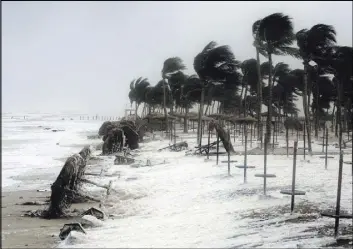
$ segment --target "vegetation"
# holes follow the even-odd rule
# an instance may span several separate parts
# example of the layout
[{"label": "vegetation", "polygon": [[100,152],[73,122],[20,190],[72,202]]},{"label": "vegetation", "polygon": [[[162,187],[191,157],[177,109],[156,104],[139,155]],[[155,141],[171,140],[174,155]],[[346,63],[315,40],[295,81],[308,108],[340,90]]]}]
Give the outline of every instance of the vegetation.
[{"label": "vegetation", "polygon": [[[241,62],[237,60],[235,54],[229,46],[225,45],[218,46],[215,41],[210,42],[195,56],[193,66],[195,71],[195,75],[187,75],[183,72],[185,65],[181,58],[177,57],[168,58],[163,64],[161,76],[162,78],[155,86],[151,86],[147,79],[140,78],[131,82],[129,96],[131,103],[135,103],[136,114],[140,105],[144,104],[142,115],[163,111],[168,131],[168,108],[172,116],[174,114],[184,118],[184,132],[188,132],[187,125],[190,109],[198,107],[198,136],[197,141],[201,146],[201,120],[204,115],[217,114],[230,114],[236,117],[254,117],[257,121],[258,139],[262,141],[262,116],[266,116],[265,147],[265,155],[267,150],[267,145],[271,139],[271,127],[274,119],[280,116],[285,118],[298,117],[299,107],[294,102],[302,97],[304,117],[304,128],[307,134],[309,154],[311,152],[312,126],[315,131],[314,135],[317,139],[321,123],[325,120],[330,120],[341,145],[343,132],[351,129],[352,109],[352,58],[353,52],[352,47],[344,47],[336,45],[336,33],[334,27],[324,24],[320,24],[295,32],[292,18],[281,13],[275,13],[254,22],[252,26],[253,44],[256,54],[256,58],[250,58]],[[273,65],[273,55],[280,56],[291,56],[303,61],[303,68],[291,68],[288,64],[281,62]],[[267,106],[267,112],[262,114],[262,105]],[[260,54],[267,60],[261,63]]]}]

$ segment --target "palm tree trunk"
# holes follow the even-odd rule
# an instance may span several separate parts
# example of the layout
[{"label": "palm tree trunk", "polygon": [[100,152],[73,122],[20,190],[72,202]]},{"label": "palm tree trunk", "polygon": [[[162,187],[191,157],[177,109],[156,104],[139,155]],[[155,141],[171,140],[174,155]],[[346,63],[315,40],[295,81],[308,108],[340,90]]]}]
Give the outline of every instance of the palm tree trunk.
[{"label": "palm tree trunk", "polygon": [[272,54],[270,53],[268,54],[269,58],[269,71],[268,86],[269,90],[268,103],[268,108],[266,124],[265,144],[265,150],[266,148],[265,155],[267,152],[267,146],[270,141],[271,136],[271,132],[272,114]]},{"label": "palm tree trunk", "polygon": [[257,116],[258,122],[257,120],[258,136],[258,141],[261,135],[260,130],[261,122],[262,96],[262,83],[260,65],[260,60],[259,51],[257,47],[256,49],[257,69],[258,79],[258,86],[257,84],[258,90],[257,88],[258,95],[257,93],[258,101],[258,109]]},{"label": "palm tree trunk", "polygon": [[135,102],[135,119],[136,121],[138,117],[138,113],[137,115],[139,105]]},{"label": "palm tree trunk", "polygon": [[307,101],[308,100],[307,98],[308,90],[307,92],[308,80],[308,63],[306,62],[304,62],[304,87],[303,100],[303,104],[305,119],[305,124],[307,128],[308,149],[310,155],[312,155],[311,138],[311,128],[309,118],[310,120],[309,113],[309,109]]},{"label": "palm tree trunk", "polygon": [[204,98],[205,92],[205,87],[202,87],[201,96],[199,112],[198,123],[198,131],[197,129],[198,133],[197,140],[199,146],[201,147],[202,139],[201,126],[203,111]]},{"label": "palm tree trunk", "polygon": [[244,101],[244,117],[248,116],[247,115],[247,97],[248,87],[246,84],[245,88]]},{"label": "palm tree trunk", "polygon": [[[243,102],[243,97],[244,87],[244,83],[243,81],[242,85],[240,99],[240,103],[239,104],[240,108],[243,108],[243,104],[242,106]],[[243,111],[244,110],[241,110],[241,114]]]},{"label": "palm tree trunk", "polygon": [[143,108],[141,118],[143,118],[145,114],[146,104],[145,102]]},{"label": "palm tree trunk", "polygon": [[208,104],[207,103],[206,109],[204,114],[207,115],[207,111],[208,111],[210,105]]},{"label": "palm tree trunk", "polygon": [[334,125],[335,115],[336,101],[334,103],[331,120],[332,125],[331,126],[331,132],[335,131],[334,130]]},{"label": "palm tree trunk", "polygon": [[187,117],[188,113],[188,107],[185,108],[184,124],[184,133],[188,133],[187,121],[188,121]]},{"label": "palm tree trunk", "polygon": [[316,108],[315,109],[315,136],[317,140],[318,138],[319,121],[319,87],[317,83],[315,82],[316,93],[315,104]]},{"label": "palm tree trunk", "polygon": [[168,126],[169,126],[168,121],[168,116],[166,106],[166,82],[164,78],[163,81],[163,106],[165,119],[166,125],[165,125],[167,133],[169,131]]},{"label": "palm tree trunk", "polygon": [[341,112],[341,108],[342,90],[342,85],[340,80],[338,80],[337,85],[337,96],[338,100],[336,101],[338,102],[337,107],[337,119],[336,121],[338,125],[339,133],[339,150],[341,154],[342,146],[342,134],[343,136],[342,127],[341,116],[342,116]]}]

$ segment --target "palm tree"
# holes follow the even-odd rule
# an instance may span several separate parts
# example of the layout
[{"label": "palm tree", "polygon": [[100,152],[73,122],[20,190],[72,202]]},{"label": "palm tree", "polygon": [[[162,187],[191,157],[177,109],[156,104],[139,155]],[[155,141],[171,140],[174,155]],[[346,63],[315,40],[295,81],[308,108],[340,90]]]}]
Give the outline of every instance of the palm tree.
[{"label": "palm tree", "polygon": [[166,131],[168,131],[168,115],[166,107],[166,88],[167,84],[166,80],[173,74],[185,69],[186,67],[183,62],[179,57],[173,57],[166,59],[163,64],[163,67],[161,72],[163,81],[163,106],[165,119],[166,125]]},{"label": "palm tree", "polygon": [[306,127],[308,135],[308,147],[309,153],[312,153],[311,144],[311,130],[309,118],[308,89],[308,77],[309,63],[319,57],[321,57],[328,47],[332,47],[336,41],[335,37],[336,33],[333,27],[328,25],[322,24],[318,24],[314,26],[309,30],[303,29],[296,33],[297,44],[299,48],[300,55],[303,61],[304,67],[304,85],[303,100],[305,119]]},{"label": "palm tree", "polygon": [[[262,19],[258,25],[257,36],[268,56],[269,66],[270,70],[269,72],[268,85],[269,89],[268,112],[266,126],[265,145],[270,141],[271,132],[272,110],[272,78],[273,74],[272,69],[272,55],[282,55],[286,54],[295,56],[297,54],[297,50],[293,47],[289,47],[293,42],[294,38],[293,25],[290,17],[282,14],[283,13],[274,13]],[[265,154],[267,153],[267,146],[265,146]]]},{"label": "palm tree", "polygon": [[258,129],[258,139],[262,139],[262,133],[260,129],[261,123],[262,101],[263,103],[262,96],[262,85],[260,57],[260,52],[263,56],[267,57],[267,54],[265,50],[261,40],[259,36],[259,26],[262,20],[258,20],[252,24],[252,34],[254,39],[253,46],[255,47],[256,51],[256,63],[258,80],[257,85],[258,108],[257,113],[257,117],[258,121],[257,125]]},{"label": "palm tree", "polygon": [[[353,77],[352,70],[352,61],[353,51],[352,47],[342,46],[344,47],[336,47],[332,50],[333,52],[330,61],[330,68],[333,69],[334,75],[333,81],[335,84],[337,91],[337,114],[338,118],[337,120],[339,128],[339,148],[341,152],[342,146],[342,125],[341,120],[342,114],[341,107],[348,106],[342,101],[344,100],[343,96],[345,95],[348,103],[351,102],[352,96],[352,81]],[[352,109],[352,105],[347,108]]]},{"label": "palm tree", "polygon": [[258,86],[259,78],[261,81],[261,76],[259,77],[258,73],[257,60],[253,59],[250,59],[243,61],[241,65],[241,70],[243,74],[243,80],[242,84],[245,88],[244,99],[244,117],[247,116],[246,109],[247,111],[247,97],[248,89],[249,87]]},{"label": "palm tree", "polygon": [[216,82],[223,83],[226,81],[227,77],[231,76],[239,66],[239,62],[236,61],[234,55],[231,50],[229,46],[217,46],[216,42],[212,41],[195,57],[194,62],[194,68],[200,79],[202,83],[201,96],[199,115],[198,130],[198,142],[201,146],[201,122],[203,111],[203,105],[204,101],[205,89],[208,85]]},{"label": "palm tree", "polygon": [[136,80],[132,80],[130,84],[130,88],[129,97],[131,104],[131,106],[134,101],[135,103],[135,117],[137,120],[138,115],[137,114],[139,105],[143,102],[145,102],[145,95],[147,88],[150,84],[147,78],[143,78],[141,77]]}]

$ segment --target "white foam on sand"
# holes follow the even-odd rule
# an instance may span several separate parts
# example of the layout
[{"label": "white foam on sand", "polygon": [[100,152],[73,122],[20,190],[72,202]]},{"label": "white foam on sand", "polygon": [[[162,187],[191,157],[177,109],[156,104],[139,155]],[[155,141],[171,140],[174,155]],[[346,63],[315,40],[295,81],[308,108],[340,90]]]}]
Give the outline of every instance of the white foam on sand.
[{"label": "white foam on sand", "polygon": [[[104,210],[112,217],[105,221],[103,227],[86,229],[88,234],[72,233],[68,239],[58,245],[63,248],[77,248],[142,247],[163,248],[170,247],[179,248],[264,247],[268,248],[319,247],[334,241],[332,236],[318,233],[318,229],[326,226],[333,232],[333,219],[320,217],[320,212],[335,206],[336,199],[338,168],[338,156],[329,160],[329,167],[325,171],[324,160],[317,156],[307,157],[304,162],[303,156],[298,156],[296,189],[306,191],[306,196],[296,196],[296,208],[294,214],[290,214],[290,197],[280,194],[280,190],[290,189],[292,177],[292,156],[268,156],[268,173],[276,174],[277,178],[270,178],[267,182],[267,197],[263,196],[263,179],[253,176],[263,172],[263,156],[248,156],[248,165],[255,165],[257,168],[247,170],[247,184],[243,180],[243,170],[233,167],[237,164],[242,164],[243,156],[231,156],[239,162],[231,165],[231,176],[227,176],[227,164],[221,163],[217,166],[213,156],[210,161],[205,161],[203,156],[185,156],[185,152],[157,152],[157,149],[168,145],[168,141],[162,140],[142,144],[135,158],[145,165],[148,158],[153,166],[136,168],[126,165],[113,165],[114,157],[102,157],[106,160],[94,166],[87,166],[87,171],[99,171],[104,168],[105,174],[120,173],[117,177],[104,177],[86,176],[91,180],[103,184],[113,181],[111,194],[105,202]],[[351,165],[344,165],[342,191],[341,210],[352,212]],[[87,191],[99,193],[101,198],[105,196],[105,191],[91,186],[86,186]],[[195,138],[188,138],[189,148],[195,147]],[[236,140],[234,148],[242,149],[241,140]],[[341,226],[347,226],[351,221],[341,220]],[[313,151],[321,151],[321,146],[313,145]],[[285,145],[284,141],[280,139],[280,145]],[[220,160],[227,160],[224,155]],[[298,217],[305,220],[298,222]]]}]

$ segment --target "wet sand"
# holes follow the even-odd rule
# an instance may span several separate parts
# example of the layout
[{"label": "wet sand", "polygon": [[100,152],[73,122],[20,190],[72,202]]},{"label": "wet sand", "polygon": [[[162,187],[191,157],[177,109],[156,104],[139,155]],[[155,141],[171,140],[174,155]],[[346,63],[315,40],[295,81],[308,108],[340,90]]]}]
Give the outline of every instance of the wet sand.
[{"label": "wet sand", "polygon": [[[49,220],[40,218],[24,217],[23,214],[27,211],[34,211],[40,209],[45,209],[49,205],[17,205],[26,202],[32,201],[43,202],[48,199],[50,195],[50,191],[44,192],[39,192],[35,190],[28,191],[14,191],[2,192],[2,229],[1,248],[54,248],[60,241],[58,236],[60,231],[64,224],[74,221],[76,218],[56,219]],[[73,204],[69,210],[78,209],[84,209],[98,205],[95,203],[86,203],[82,204]]]}]

